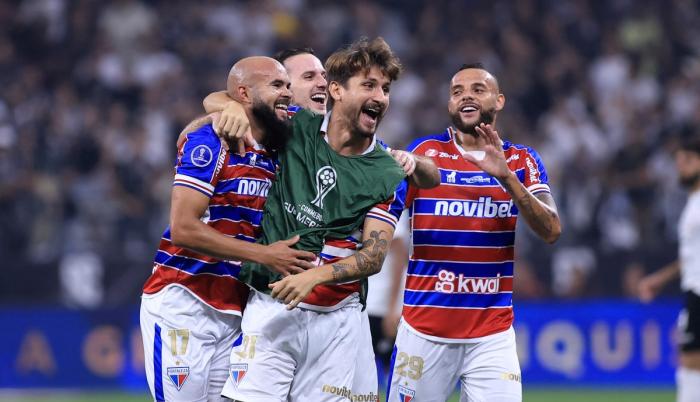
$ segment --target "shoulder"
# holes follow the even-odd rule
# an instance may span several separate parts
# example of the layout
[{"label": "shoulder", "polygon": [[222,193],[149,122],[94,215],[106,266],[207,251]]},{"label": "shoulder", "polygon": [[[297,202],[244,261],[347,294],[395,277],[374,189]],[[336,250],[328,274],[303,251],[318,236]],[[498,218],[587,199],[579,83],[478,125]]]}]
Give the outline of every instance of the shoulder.
[{"label": "shoulder", "polygon": [[191,147],[194,145],[199,145],[216,146],[220,145],[220,140],[216,133],[215,133],[211,124],[206,124],[192,131],[185,134],[186,140],[186,146]]},{"label": "shoulder", "polygon": [[438,151],[451,142],[451,136],[448,129],[442,133],[429,135],[417,138],[407,147],[407,150],[419,154],[426,154],[428,157],[431,149]]}]

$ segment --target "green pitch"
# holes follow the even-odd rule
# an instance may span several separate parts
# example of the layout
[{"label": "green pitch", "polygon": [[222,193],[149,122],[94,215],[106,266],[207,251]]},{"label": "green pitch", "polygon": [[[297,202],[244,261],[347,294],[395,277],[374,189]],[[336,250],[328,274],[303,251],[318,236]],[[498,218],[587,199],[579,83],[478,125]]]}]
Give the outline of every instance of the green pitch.
[{"label": "green pitch", "polygon": [[[599,402],[673,402],[676,394],[671,390],[647,390],[641,391],[619,390],[591,390],[587,389],[575,390],[559,390],[536,389],[525,391],[523,402],[588,402],[592,401]],[[113,392],[95,393],[73,393],[59,392],[53,395],[42,392],[42,396],[19,396],[3,395],[0,390],[0,400],[7,402],[92,402],[96,401],[105,402],[145,402],[151,400],[148,395],[143,395]],[[456,394],[447,402],[458,402],[459,398]],[[381,401],[384,402],[383,395]]]}]

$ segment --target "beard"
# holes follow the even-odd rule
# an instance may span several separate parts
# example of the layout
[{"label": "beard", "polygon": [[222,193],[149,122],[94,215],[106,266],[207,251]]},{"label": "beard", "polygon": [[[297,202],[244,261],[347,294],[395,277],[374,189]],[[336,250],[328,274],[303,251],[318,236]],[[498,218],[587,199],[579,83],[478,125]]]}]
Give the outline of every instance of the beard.
[{"label": "beard", "polygon": [[291,137],[293,133],[292,121],[288,119],[281,120],[276,114],[274,108],[262,102],[254,102],[252,109],[252,114],[264,134],[264,138],[262,144],[266,150],[278,153],[283,151],[288,141]]},{"label": "beard", "polygon": [[688,189],[695,187],[695,186],[700,180],[700,172],[687,176],[679,176],[679,182],[682,187]]},{"label": "beard", "polygon": [[487,124],[492,124],[495,119],[496,113],[495,108],[485,110],[481,110],[478,121],[472,124],[467,124],[461,119],[459,109],[455,112],[450,114],[451,119],[454,126],[461,132],[473,135],[474,136],[479,136],[475,129],[478,126],[482,123]]}]

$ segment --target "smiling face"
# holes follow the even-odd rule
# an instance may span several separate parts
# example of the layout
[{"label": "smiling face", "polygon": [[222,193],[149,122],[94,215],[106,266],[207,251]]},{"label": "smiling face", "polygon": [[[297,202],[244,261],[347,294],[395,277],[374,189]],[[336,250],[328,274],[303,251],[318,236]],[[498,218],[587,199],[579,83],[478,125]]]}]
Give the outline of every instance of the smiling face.
[{"label": "smiling face", "polygon": [[276,65],[272,64],[263,70],[257,72],[251,80],[250,90],[253,106],[259,108],[264,107],[274,111],[276,118],[281,121],[288,120],[287,108],[291,102],[292,93],[290,89],[290,80],[286,71],[278,62]]},{"label": "smiling face", "polygon": [[468,68],[458,72],[453,76],[450,86],[450,95],[448,103],[448,112],[455,127],[461,132],[476,135],[475,127],[482,123],[490,124],[494,122],[498,111],[502,109],[505,103],[505,97],[500,93],[495,79],[491,74],[484,70],[476,68]]},{"label": "smiling face", "polygon": [[371,66],[368,71],[361,71],[349,78],[345,85],[335,82],[331,82],[331,95],[335,101],[333,111],[341,114],[345,121],[349,121],[352,133],[365,137],[372,137],[376,131],[389,105],[389,95],[391,80],[376,66]]},{"label": "smiling face", "polygon": [[326,72],[320,60],[312,54],[308,53],[303,53],[289,57],[284,60],[284,65],[289,75],[291,82],[291,88],[293,95],[293,102],[299,106],[319,114],[326,114],[327,85]]}]

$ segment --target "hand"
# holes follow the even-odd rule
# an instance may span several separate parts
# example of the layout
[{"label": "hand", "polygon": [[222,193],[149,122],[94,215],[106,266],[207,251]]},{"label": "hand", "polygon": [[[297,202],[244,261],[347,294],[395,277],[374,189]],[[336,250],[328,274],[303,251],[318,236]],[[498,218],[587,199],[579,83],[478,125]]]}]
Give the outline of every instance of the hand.
[{"label": "hand", "polygon": [[213,125],[215,132],[228,143],[231,148],[237,150],[240,155],[245,155],[245,146],[254,146],[257,144],[252,135],[250,128],[250,124],[244,109],[238,102],[232,101],[227,103],[225,107],[215,119]]},{"label": "hand", "polygon": [[317,266],[313,263],[316,259],[316,255],[310,252],[296,249],[290,247],[299,241],[301,236],[297,235],[289,239],[278,241],[266,246],[266,251],[259,262],[285,277],[294,274],[302,273],[307,269]]},{"label": "hand", "polygon": [[638,296],[641,301],[645,303],[651,302],[656,296],[662,288],[664,284],[663,280],[660,280],[659,277],[655,276],[652,274],[641,279],[638,285]]},{"label": "hand", "polygon": [[415,170],[416,166],[416,161],[414,155],[411,153],[406,151],[389,149],[390,153],[395,160],[402,168],[407,176],[411,176]]},{"label": "hand", "polygon": [[504,153],[502,149],[501,140],[497,133],[490,124],[481,123],[475,129],[479,136],[485,140],[485,145],[483,149],[484,154],[483,158],[477,158],[469,152],[462,154],[464,158],[500,181],[503,181],[511,175],[512,173],[508,167]]},{"label": "hand", "polygon": [[320,283],[317,279],[316,270],[310,270],[297,275],[287,276],[281,280],[268,285],[271,290],[271,296],[287,304],[287,309],[292,310],[311,292],[316,285]]}]

